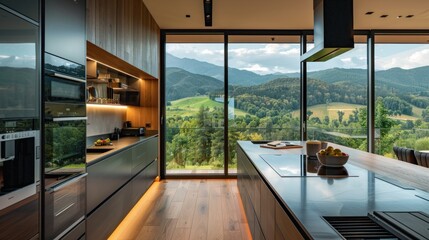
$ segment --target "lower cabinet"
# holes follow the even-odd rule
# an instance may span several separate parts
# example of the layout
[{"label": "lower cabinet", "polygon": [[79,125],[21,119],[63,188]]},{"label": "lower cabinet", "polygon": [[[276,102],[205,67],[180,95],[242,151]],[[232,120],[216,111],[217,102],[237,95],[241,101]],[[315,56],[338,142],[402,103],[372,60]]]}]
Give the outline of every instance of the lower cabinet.
[{"label": "lower cabinet", "polygon": [[247,219],[250,231],[253,239],[270,240],[299,240],[304,238],[289,217],[277,200],[270,188],[261,177],[256,169],[244,152],[238,145],[237,147],[237,183],[243,206]]},{"label": "lower cabinet", "polygon": [[135,204],[148,189],[156,178],[158,173],[157,148],[157,136],[141,143],[87,167],[88,176],[87,179],[87,199],[86,238],[92,240],[103,239],[107,239]]},{"label": "lower cabinet", "polygon": [[75,227],[69,232],[62,237],[61,240],[80,240],[85,239],[85,230],[86,232],[85,224],[85,220],[84,220]]}]

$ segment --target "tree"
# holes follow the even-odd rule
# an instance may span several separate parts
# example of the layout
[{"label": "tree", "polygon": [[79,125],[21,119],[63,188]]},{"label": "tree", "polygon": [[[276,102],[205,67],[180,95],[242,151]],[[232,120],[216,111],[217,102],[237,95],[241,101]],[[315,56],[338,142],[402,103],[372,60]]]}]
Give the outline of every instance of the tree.
[{"label": "tree", "polygon": [[337,110],[338,118],[339,123],[342,123],[343,119],[345,113],[343,111],[339,110],[338,112]]}]

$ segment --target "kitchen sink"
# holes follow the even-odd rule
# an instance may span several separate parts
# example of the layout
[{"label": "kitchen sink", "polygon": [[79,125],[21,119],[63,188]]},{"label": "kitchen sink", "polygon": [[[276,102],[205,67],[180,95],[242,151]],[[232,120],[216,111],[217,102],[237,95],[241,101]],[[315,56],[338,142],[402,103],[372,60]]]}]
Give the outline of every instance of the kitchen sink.
[{"label": "kitchen sink", "polygon": [[90,147],[92,148],[87,148],[86,152],[89,153],[104,153],[109,151],[115,148],[105,148],[99,147],[101,148],[94,147]]}]

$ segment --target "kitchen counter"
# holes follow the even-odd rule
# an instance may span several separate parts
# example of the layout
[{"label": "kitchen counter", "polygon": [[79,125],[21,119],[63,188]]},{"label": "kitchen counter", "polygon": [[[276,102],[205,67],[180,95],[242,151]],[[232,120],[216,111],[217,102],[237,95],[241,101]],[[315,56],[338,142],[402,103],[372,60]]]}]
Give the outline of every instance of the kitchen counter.
[{"label": "kitchen counter", "polygon": [[110,156],[111,156],[138,144],[145,141],[158,136],[158,134],[146,134],[145,136],[141,136],[137,137],[132,136],[122,137],[118,139],[120,140],[113,140],[111,141],[113,145],[109,146],[93,146],[89,148],[94,149],[112,148],[111,149],[111,150],[104,152],[95,152],[87,153],[86,156],[86,160],[87,166],[89,166],[98,162]]},{"label": "kitchen counter", "polygon": [[[305,156],[300,156],[305,153],[305,146],[300,148],[277,150],[263,148],[249,141],[239,141],[238,144],[264,181],[275,195],[279,202],[301,231],[315,239],[341,239],[339,235],[323,220],[321,216],[364,216],[375,211],[422,211],[429,215],[429,169],[350,148],[334,144],[328,144],[342,150],[350,155],[349,161],[344,165],[347,173],[342,176],[334,176],[318,175],[314,163],[309,162]],[[287,168],[292,171],[302,171],[296,176],[280,176],[274,162],[281,164],[281,158],[285,161],[298,161],[302,159],[301,169],[290,169],[291,165],[284,165],[283,171]],[[296,144],[304,145],[304,142],[296,141]]]}]

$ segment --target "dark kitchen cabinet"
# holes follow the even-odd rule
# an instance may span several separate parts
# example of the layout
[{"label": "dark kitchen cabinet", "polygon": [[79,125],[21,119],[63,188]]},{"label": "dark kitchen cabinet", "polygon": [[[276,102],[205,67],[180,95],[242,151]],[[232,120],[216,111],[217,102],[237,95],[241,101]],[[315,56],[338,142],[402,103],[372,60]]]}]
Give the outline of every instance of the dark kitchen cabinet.
[{"label": "dark kitchen cabinet", "polygon": [[82,65],[86,64],[86,0],[45,0],[45,51],[49,53]]},{"label": "dark kitchen cabinet", "polygon": [[132,156],[132,150],[125,150],[92,165],[87,168],[88,177],[87,180],[87,212],[90,212],[111,195],[125,184],[131,178],[131,174],[130,163]]},{"label": "dark kitchen cabinet", "polygon": [[0,4],[2,4],[11,9],[37,22],[39,22],[39,1],[31,0],[18,0],[20,1],[14,0],[0,0]]},{"label": "dark kitchen cabinet", "polygon": [[135,204],[148,189],[155,179],[158,173],[158,163],[157,159],[158,145],[158,137],[153,137],[121,151],[97,162],[87,167],[88,176],[87,181],[87,224],[86,237],[89,239],[106,239],[114,230]]}]

